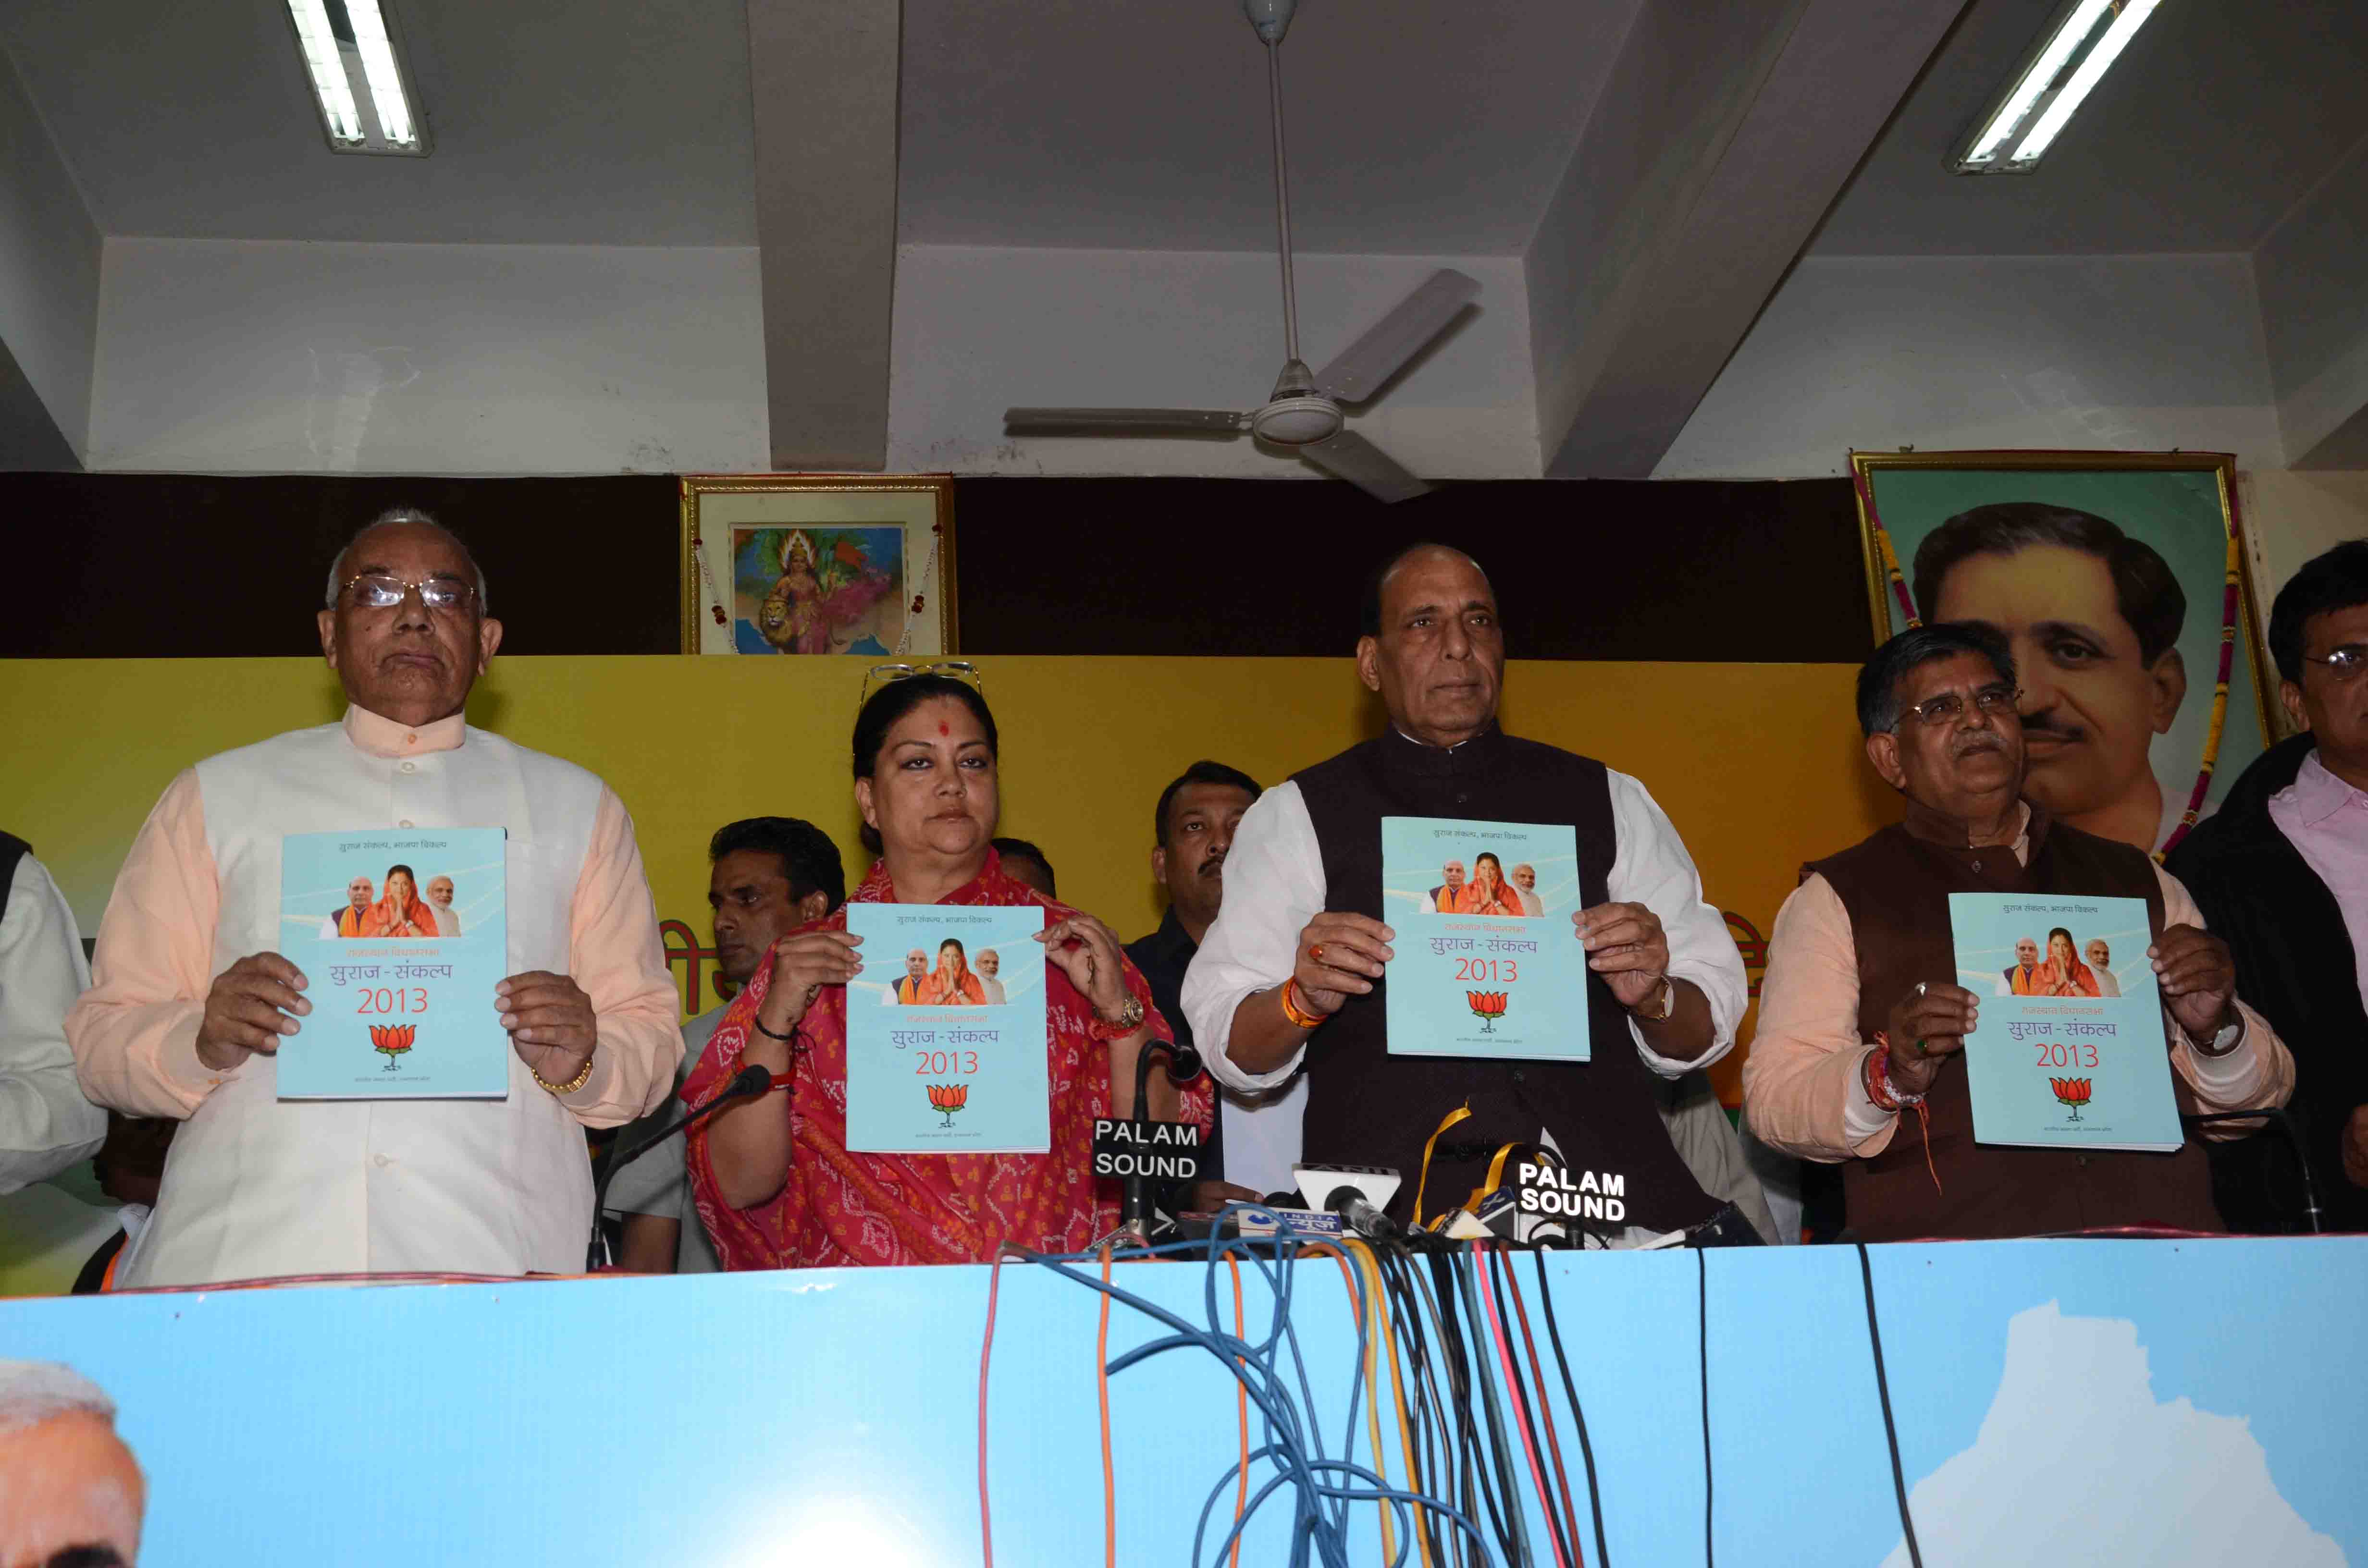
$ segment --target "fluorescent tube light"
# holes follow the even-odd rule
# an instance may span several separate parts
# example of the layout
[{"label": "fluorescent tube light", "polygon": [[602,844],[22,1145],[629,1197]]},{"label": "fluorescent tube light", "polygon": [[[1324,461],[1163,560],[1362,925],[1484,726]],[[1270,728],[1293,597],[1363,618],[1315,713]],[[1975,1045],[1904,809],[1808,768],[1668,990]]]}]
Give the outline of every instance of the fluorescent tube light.
[{"label": "fluorescent tube light", "polygon": [[2011,84],[1950,158],[1951,168],[1965,174],[2029,173],[2157,6],[2158,0],[2071,0],[2012,78]]},{"label": "fluorescent tube light", "polygon": [[324,131],[332,152],[416,155],[428,152],[423,123],[410,96],[408,75],[378,0],[287,0],[289,13],[320,111]]}]

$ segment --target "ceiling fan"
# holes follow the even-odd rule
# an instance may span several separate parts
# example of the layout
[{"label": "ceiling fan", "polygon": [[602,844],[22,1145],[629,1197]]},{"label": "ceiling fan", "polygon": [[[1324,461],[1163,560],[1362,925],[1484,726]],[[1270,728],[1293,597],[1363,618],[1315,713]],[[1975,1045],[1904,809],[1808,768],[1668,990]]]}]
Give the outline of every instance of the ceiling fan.
[{"label": "ceiling fan", "polygon": [[1343,405],[1360,406],[1371,399],[1458,317],[1479,291],[1477,280],[1452,269],[1440,269],[1318,372],[1311,372],[1299,352],[1279,52],[1298,0],[1243,0],[1243,9],[1267,50],[1287,360],[1266,403],[1247,412],[1190,409],[1015,407],[1007,410],[1004,427],[1011,435],[1106,436],[1233,436],[1247,432],[1262,444],[1289,450],[1386,503],[1407,499],[1431,488],[1363,437],[1345,427]]}]

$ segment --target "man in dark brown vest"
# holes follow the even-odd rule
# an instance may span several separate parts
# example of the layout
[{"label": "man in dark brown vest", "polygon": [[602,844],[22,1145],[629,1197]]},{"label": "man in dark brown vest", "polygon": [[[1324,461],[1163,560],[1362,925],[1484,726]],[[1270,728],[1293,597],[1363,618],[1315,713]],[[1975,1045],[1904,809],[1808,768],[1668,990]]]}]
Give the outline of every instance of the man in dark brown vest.
[{"label": "man in dark brown vest", "polygon": [[[1504,1143],[1552,1138],[1584,1191],[1620,1194],[1590,1229],[1615,1244],[1682,1229],[1704,1240],[1749,1240],[1751,1226],[1693,1176],[1661,1119],[1653,1086],[1725,1053],[1747,1001],[1742,960],[1672,825],[1639,783],[1588,758],[1504,734],[1496,722],[1506,647],[1492,587],[1476,563],[1460,551],[1428,544],[1399,552],[1368,582],[1358,654],[1360,679],[1384,700],[1391,730],[1268,790],[1242,819],[1227,861],[1225,901],[1186,979],[1181,1002],[1219,1080],[1246,1093],[1282,1080],[1305,1060],[1304,1160],[1395,1167],[1406,1178],[1390,1211],[1407,1217],[1428,1158],[1428,1214],[1464,1200]],[[1395,933],[1382,919],[1382,819],[1389,814],[1573,826],[1580,884],[1570,937],[1584,945],[1592,1059],[1584,1062],[1390,1055],[1383,991]]]},{"label": "man in dark brown vest", "polygon": [[[1916,628],[1886,642],[1860,674],[1857,700],[1869,761],[1904,800],[1904,821],[1805,869],[1771,933],[1757,1034],[1745,1071],[1746,1117],[1763,1142],[1807,1159],[1844,1163],[1848,1225],[1856,1238],[2007,1237],[2144,1224],[2218,1232],[2204,1154],[2192,1140],[2176,1154],[2013,1148],[1975,1143],[1962,1051],[1978,1028],[1979,999],[1957,983],[1947,895],[1964,892],[2142,898],[2154,940],[2146,950],[2164,1005],[2167,1042],[2181,1111],[2226,1112],[2282,1106],[2293,1087],[2293,1060],[2266,1020],[2234,996],[2235,971],[2226,944],[2208,932],[2189,892],[2136,849],[2068,827],[2023,798],[2025,763],[2013,662],[2005,641],[1984,625],[1961,623]],[[1903,1108],[1919,1108],[1924,1131],[1896,1135]]]}]

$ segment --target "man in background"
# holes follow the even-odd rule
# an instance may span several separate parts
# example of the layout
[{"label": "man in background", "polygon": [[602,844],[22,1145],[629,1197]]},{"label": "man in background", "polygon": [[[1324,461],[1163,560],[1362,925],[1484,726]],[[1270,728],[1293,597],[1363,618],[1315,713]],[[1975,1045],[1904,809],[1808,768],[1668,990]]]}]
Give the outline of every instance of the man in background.
[{"label": "man in background", "polygon": [[1914,561],[1914,593],[1925,622],[1980,622],[2005,637],[2021,681],[2019,709],[2028,753],[2028,800],[2079,830],[2152,851],[2164,832],[2164,796],[2150,762],[2151,738],[2169,731],[2186,694],[2189,678],[2176,646],[2186,609],[2185,595],[2163,557],[2106,518],[2067,507],[2019,501],[1977,506],[1948,519],[1920,543]]},{"label": "man in background", "polygon": [[439,874],[429,879],[424,890],[427,900],[430,906],[439,937],[455,937],[463,934],[461,918],[451,906],[455,890],[450,877]]},{"label": "man in background", "polygon": [[[710,840],[711,882],[709,894],[718,967],[734,992],[746,983],[780,936],[834,912],[845,900],[845,879],[840,853],[827,835],[802,818],[761,817],[726,824]],[[607,1207],[623,1216],[619,1267],[631,1272],[719,1272],[722,1267],[690,1201],[683,1137],[669,1137],[619,1170],[610,1181]],[[681,1026],[682,1055],[675,1086],[700,1056],[729,1004],[723,1003]],[[621,1149],[670,1123],[683,1108],[670,1096],[656,1110],[621,1133],[613,1147]]]},{"label": "man in background", "polygon": [[[2293,1049],[2298,1078],[2294,1108],[2328,1231],[2368,1231],[2368,539],[2343,543],[2305,563],[2275,597],[2268,631],[2283,708],[2302,732],[2272,747],[2238,777],[2219,812],[2192,831],[2167,859],[2233,949],[2240,990],[2268,1016]],[[2271,1233],[2309,1230],[2305,1188],[2286,1140],[2272,1130],[2214,1150],[2214,1192],[2234,1228]]]},{"label": "man in background", "polygon": [[96,1153],[106,1134],[106,1113],[87,1100],[76,1082],[73,1057],[62,1025],[66,1012],[89,982],[74,912],[27,843],[0,832],[0,1196],[56,1175]]},{"label": "man in background", "polygon": [[362,924],[374,900],[374,884],[368,875],[359,875],[348,884],[348,903],[324,918],[320,933],[321,937],[360,937],[363,934]]},{"label": "man in background", "polygon": [[[1167,892],[1168,907],[1157,930],[1126,948],[1151,989],[1154,1004],[1169,1023],[1178,1047],[1193,1048],[1195,1042],[1180,1000],[1184,978],[1209,928],[1218,916],[1224,892],[1224,869],[1238,823],[1261,792],[1255,778],[1224,764],[1202,759],[1166,786],[1155,807],[1155,846],[1150,858],[1153,877]],[[1299,1150],[1299,1120],[1305,1092],[1304,1076],[1274,1089],[1249,1094],[1220,1085],[1221,1104],[1213,1136],[1202,1151],[1201,1181],[1191,1206],[1204,1210],[1291,1187]]]},{"label": "man in background", "polygon": [[999,856],[1004,873],[1051,898],[1058,898],[1053,869],[1044,851],[1030,841],[1013,837],[999,837],[992,840],[992,846]]},{"label": "man in background", "polygon": [[136,1562],[142,1531],[146,1486],[137,1461],[114,1428],[115,1404],[103,1390],[69,1368],[51,1363],[0,1360],[0,1563],[39,1565],[64,1561],[84,1568],[120,1568]]}]

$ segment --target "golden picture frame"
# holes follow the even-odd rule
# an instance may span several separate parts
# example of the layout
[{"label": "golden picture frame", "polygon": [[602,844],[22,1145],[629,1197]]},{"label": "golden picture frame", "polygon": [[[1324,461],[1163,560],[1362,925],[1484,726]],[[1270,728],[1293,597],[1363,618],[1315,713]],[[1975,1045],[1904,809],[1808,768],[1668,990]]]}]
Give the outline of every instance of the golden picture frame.
[{"label": "golden picture frame", "polygon": [[946,655],[959,651],[951,475],[739,474],[683,476],[680,481],[681,647],[684,653],[774,655],[848,653],[878,658]]}]

